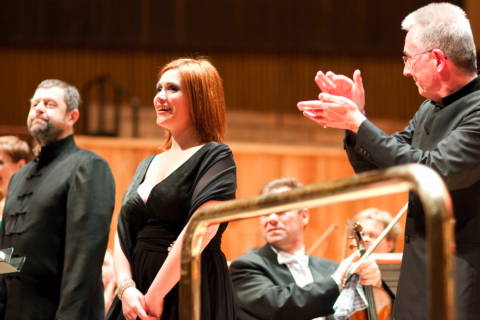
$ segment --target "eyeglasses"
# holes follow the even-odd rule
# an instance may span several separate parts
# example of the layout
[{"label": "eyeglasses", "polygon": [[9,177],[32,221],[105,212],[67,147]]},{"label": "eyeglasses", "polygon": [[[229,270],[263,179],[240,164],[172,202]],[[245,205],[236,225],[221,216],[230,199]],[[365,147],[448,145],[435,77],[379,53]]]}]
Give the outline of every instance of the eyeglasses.
[{"label": "eyeglasses", "polygon": [[410,56],[403,55],[402,58],[403,61],[405,65],[410,61],[411,61],[410,59],[414,58],[421,55],[428,53],[434,50],[435,49],[431,49],[426,51]]}]

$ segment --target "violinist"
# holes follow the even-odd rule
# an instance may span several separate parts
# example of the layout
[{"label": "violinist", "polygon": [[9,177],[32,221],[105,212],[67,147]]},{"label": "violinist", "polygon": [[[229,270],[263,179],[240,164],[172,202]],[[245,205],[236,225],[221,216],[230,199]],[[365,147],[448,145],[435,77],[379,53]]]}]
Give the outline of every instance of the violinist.
[{"label": "violinist", "polygon": [[[390,213],[374,208],[369,208],[358,213],[352,220],[349,225],[351,241],[350,248],[358,249],[361,255],[365,254],[368,249],[377,241],[376,247],[371,249],[375,253],[379,254],[386,253],[394,253],[396,242],[400,228],[397,224],[392,224],[393,228],[385,236],[386,228],[392,223],[393,219]],[[349,315],[351,320],[390,320],[391,318],[394,294],[384,282],[381,288],[376,288],[365,286],[362,288],[367,308],[356,311]]]},{"label": "violinist", "polygon": [[[352,222],[360,224],[362,228],[362,234],[366,249],[368,249],[371,244],[391,222],[393,218],[389,212],[374,208],[369,208],[359,212],[353,217]],[[395,251],[397,238],[400,232],[400,226],[396,224],[375,249],[373,253],[392,253]],[[351,223],[350,228],[354,225]]]},{"label": "violinist", "polygon": [[[237,319],[243,320],[252,319],[332,319],[333,306],[340,293],[341,287],[346,270],[350,267],[352,260],[358,259],[358,254],[354,254],[342,261],[339,265],[332,261],[317,257],[313,257],[305,255],[304,230],[309,220],[309,214],[307,209],[273,213],[260,218],[260,224],[266,243],[262,248],[252,250],[232,262],[230,269],[234,289],[234,293],[238,307]],[[371,258],[360,265],[357,271],[360,276],[360,282],[364,285],[380,286],[380,272],[375,262]],[[261,194],[284,192],[303,185],[292,178],[275,179],[266,184]]]}]

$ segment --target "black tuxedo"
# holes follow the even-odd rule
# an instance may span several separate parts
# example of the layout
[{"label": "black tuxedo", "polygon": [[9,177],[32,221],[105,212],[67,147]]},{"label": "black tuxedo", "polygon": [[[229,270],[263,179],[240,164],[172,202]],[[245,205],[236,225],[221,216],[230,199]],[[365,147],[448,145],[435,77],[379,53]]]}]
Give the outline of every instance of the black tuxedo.
[{"label": "black tuxedo", "polygon": [[[362,123],[356,135],[347,131],[345,146],[350,161],[356,172],[408,163],[421,163],[434,169],[442,176],[451,194],[456,222],[455,229],[456,249],[455,266],[455,276],[457,313],[456,319],[477,319],[480,311],[480,88],[480,80],[477,78],[457,92],[443,99],[443,106],[428,100],[423,103],[407,127],[402,131],[389,136],[367,120]],[[425,219],[423,209],[417,197],[411,193],[409,201],[409,209],[406,222],[404,254],[394,311],[395,320],[426,319],[427,311],[425,232]]]},{"label": "black tuxedo", "polygon": [[315,257],[309,257],[309,267],[313,275],[314,282],[302,287],[298,287],[286,264],[278,264],[277,255],[268,244],[259,249],[252,250],[232,262],[230,269],[236,300],[239,308],[237,318],[242,320],[255,319],[285,319],[289,320],[294,319],[303,320],[329,315],[333,313],[332,307],[339,294],[338,286],[330,275],[336,270],[338,264],[332,261]]}]

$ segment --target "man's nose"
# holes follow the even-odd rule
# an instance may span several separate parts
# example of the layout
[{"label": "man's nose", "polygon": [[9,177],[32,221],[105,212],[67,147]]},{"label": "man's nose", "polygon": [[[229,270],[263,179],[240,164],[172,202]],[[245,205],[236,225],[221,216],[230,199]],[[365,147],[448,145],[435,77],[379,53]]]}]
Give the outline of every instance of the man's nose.
[{"label": "man's nose", "polygon": [[45,103],[42,101],[41,101],[37,103],[34,107],[35,112],[38,113],[44,113],[45,109]]},{"label": "man's nose", "polygon": [[278,223],[278,220],[279,218],[277,213],[272,213],[267,216],[267,221],[270,223],[274,223],[274,224]]},{"label": "man's nose", "polygon": [[406,77],[410,77],[411,75],[411,66],[409,62],[407,61],[404,65],[403,71],[403,75]]}]

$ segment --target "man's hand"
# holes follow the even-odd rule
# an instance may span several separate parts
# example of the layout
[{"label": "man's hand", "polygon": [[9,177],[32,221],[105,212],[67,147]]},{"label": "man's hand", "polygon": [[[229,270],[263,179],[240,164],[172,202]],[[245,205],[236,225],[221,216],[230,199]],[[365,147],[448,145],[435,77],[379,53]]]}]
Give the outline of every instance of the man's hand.
[{"label": "man's hand", "polygon": [[311,119],[316,122],[325,127],[351,130],[352,132],[356,133],[361,124],[366,118],[359,110],[354,102],[351,100],[342,96],[337,96],[326,93],[321,93],[319,96],[319,100],[303,101],[298,103],[297,106],[304,116]]},{"label": "man's hand", "polygon": [[358,251],[356,251],[353,253],[348,257],[343,260],[342,260],[340,264],[336,270],[332,275],[333,278],[337,284],[341,287],[344,285],[346,272],[350,269],[353,262],[357,261],[360,257]]},{"label": "man's hand", "polygon": [[370,256],[361,264],[356,268],[356,273],[360,275],[360,281],[361,285],[366,286],[370,286],[381,287],[381,273],[379,268],[374,259]]},{"label": "man's hand", "polygon": [[368,285],[372,286],[381,287],[381,274],[378,266],[375,261],[371,256],[366,259],[360,264],[357,262],[360,257],[358,250],[351,255],[342,261],[337,269],[332,276],[339,285],[343,286],[346,280],[345,277],[347,272],[355,273],[360,276],[360,281],[361,285]]},{"label": "man's hand", "polygon": [[326,74],[321,71],[318,71],[315,77],[315,81],[321,92],[344,97],[353,101],[361,113],[365,115],[365,93],[360,70],[356,69],[353,75],[353,80],[343,75],[338,75],[330,71],[329,70]]}]

